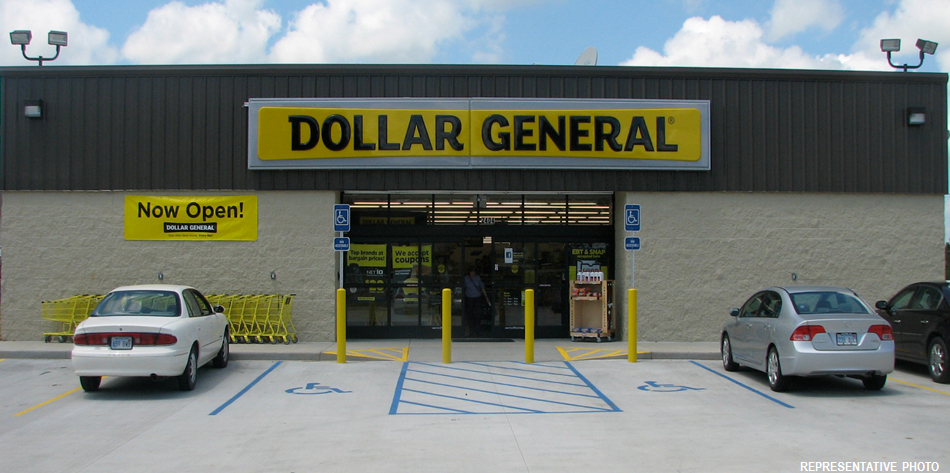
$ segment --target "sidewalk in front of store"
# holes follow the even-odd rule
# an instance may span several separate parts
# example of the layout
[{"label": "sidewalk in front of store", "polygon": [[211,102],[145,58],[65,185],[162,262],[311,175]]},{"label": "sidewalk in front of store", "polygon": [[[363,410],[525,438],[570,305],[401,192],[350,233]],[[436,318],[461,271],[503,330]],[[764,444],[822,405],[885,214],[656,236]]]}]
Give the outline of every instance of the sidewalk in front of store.
[{"label": "sidewalk in front of store", "polygon": [[[347,361],[404,361],[443,362],[443,345],[441,339],[360,339],[346,341]],[[588,360],[628,358],[628,343],[624,341],[601,342],[585,341],[572,342],[568,339],[538,339],[534,345],[534,360],[538,362],[553,361],[584,361]],[[337,342],[303,342],[292,344],[245,344],[231,343],[231,360],[270,360],[337,361]],[[451,342],[450,361],[510,361],[527,360],[525,340],[473,341],[458,339]],[[675,359],[714,360],[720,357],[718,342],[651,342],[641,341],[637,343],[638,360]],[[62,359],[70,357],[71,343],[32,341],[0,341],[0,359]]]}]

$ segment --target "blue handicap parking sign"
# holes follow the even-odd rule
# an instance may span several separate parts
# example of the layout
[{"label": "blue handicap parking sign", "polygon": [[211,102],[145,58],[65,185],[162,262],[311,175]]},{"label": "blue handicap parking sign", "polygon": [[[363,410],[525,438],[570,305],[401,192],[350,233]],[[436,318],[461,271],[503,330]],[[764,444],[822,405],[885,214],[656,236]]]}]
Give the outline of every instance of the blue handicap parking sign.
[{"label": "blue handicap parking sign", "polygon": [[641,222],[640,217],[640,205],[636,204],[626,204],[624,210],[624,221],[625,231],[640,231]]},{"label": "blue handicap parking sign", "polygon": [[346,204],[336,204],[334,207],[334,215],[333,217],[334,231],[339,232],[343,232],[350,231],[350,206]]}]

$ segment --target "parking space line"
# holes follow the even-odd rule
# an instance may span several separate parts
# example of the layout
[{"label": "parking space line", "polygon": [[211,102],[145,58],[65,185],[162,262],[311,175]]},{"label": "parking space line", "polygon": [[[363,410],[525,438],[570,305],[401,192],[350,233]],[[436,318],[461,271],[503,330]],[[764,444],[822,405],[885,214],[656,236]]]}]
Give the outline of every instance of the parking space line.
[{"label": "parking space line", "polygon": [[248,391],[261,380],[278,366],[282,363],[282,361],[278,361],[269,368],[243,389],[230,399],[212,412],[209,415],[213,416],[216,415],[227,407],[239,398]]},{"label": "parking space line", "polygon": [[924,386],[897,379],[890,377],[889,379],[903,384],[922,389],[930,391],[941,394],[950,396],[950,393],[943,391]]},{"label": "parking space line", "polygon": [[596,394],[605,402],[610,406],[613,411],[618,412],[622,412],[622,410],[601,392],[585,377],[578,371],[568,362],[565,362],[565,365],[569,367],[576,375],[579,378]]},{"label": "parking space line", "polygon": [[70,391],[49,400],[20,412],[14,415],[13,417],[17,417],[49,404],[53,402],[63,398],[80,390],[81,388],[76,388]]},{"label": "parking space line", "polygon": [[[391,361],[399,361],[403,362],[408,361],[408,357],[409,347],[393,347],[389,348],[377,348],[369,349],[347,350],[347,356],[367,358]],[[327,351],[326,354],[331,355],[336,355],[337,351]]]},{"label": "parking space line", "polygon": [[732,378],[707,367],[695,361],[690,362],[701,368],[726,379],[765,398],[788,408],[794,409],[795,407],[788,404],[766,394],[756,389],[742,383]]}]

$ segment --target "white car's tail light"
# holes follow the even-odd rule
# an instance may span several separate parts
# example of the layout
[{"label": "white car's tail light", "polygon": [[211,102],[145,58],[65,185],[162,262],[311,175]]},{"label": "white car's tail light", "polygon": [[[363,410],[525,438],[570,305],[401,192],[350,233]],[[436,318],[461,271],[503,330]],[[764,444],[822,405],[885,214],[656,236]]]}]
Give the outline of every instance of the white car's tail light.
[{"label": "white car's tail light", "polygon": [[791,341],[812,341],[817,334],[826,333],[826,331],[822,325],[802,325],[795,329],[790,338]]},{"label": "white car's tail light", "polygon": [[892,329],[889,325],[873,325],[869,327],[868,332],[871,333],[877,334],[881,341],[890,341],[894,340]]},{"label": "white car's tail light", "polygon": [[75,345],[104,346],[110,345],[111,338],[115,336],[128,337],[132,337],[133,345],[147,345],[151,346],[172,345],[177,343],[177,338],[173,335],[161,333],[152,333],[148,332],[142,333],[116,332],[108,332],[104,333],[90,333],[76,334],[73,339]]}]

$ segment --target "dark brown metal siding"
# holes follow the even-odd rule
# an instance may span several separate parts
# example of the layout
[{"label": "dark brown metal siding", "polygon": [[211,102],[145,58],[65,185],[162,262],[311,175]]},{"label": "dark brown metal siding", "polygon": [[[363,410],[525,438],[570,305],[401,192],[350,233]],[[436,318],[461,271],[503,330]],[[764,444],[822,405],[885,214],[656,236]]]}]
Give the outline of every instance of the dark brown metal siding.
[{"label": "dark brown metal siding", "polygon": [[[947,192],[947,74],[672,68],[496,66],[269,66],[84,67],[0,68],[0,188],[7,190],[336,190],[645,191],[874,192],[943,194]],[[251,97],[450,97],[704,99],[711,102],[711,171],[480,170],[330,170],[248,171],[247,166],[247,113],[243,105]],[[904,125],[906,107],[926,107],[929,123],[918,128]],[[22,117],[23,100],[43,99],[45,118],[35,121]]]}]

